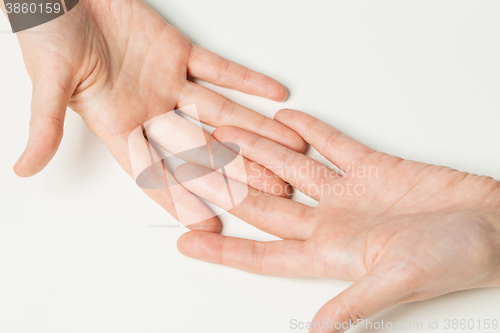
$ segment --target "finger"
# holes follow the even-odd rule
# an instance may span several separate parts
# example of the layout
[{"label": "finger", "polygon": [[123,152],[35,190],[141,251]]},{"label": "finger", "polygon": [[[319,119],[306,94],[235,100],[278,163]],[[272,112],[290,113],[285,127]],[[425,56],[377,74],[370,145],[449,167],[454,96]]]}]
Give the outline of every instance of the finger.
[{"label": "finger", "polygon": [[314,268],[310,262],[306,243],[302,241],[290,240],[267,242],[261,242],[225,236],[218,234],[194,231],[183,234],[179,239],[177,245],[180,252],[184,255],[195,259],[217,264],[231,267],[248,272],[256,274],[300,278],[309,278],[315,276]]},{"label": "finger", "polygon": [[43,78],[35,78],[33,81],[32,108],[28,143],[22,155],[14,166],[14,170],[17,175],[23,177],[29,177],[34,175],[41,171],[49,162],[55,154],[62,140],[65,115],[68,102],[73,90],[66,83],[56,82]]},{"label": "finger", "polygon": [[201,121],[214,127],[229,125],[241,128],[250,131],[279,143],[291,149],[301,152],[305,149],[305,143],[303,139],[292,130],[285,126],[256,112],[235,103],[211,90],[191,82],[187,81],[179,96],[178,107],[196,104]]},{"label": "finger", "polygon": [[224,87],[237,90],[249,94],[259,96],[280,102],[287,98],[287,91],[285,87],[273,79],[267,76],[249,69],[234,62],[230,61],[199,46],[193,44],[188,65],[188,72],[190,76]]},{"label": "finger", "polygon": [[362,158],[375,151],[374,150],[343,134],[332,127],[305,113],[298,111],[285,109],[278,112],[275,116],[275,120],[287,126],[296,132],[307,142],[317,149],[319,153],[329,160],[346,173],[350,166],[356,165]]},{"label": "finger", "polygon": [[310,238],[313,228],[311,216],[315,209],[291,200],[275,196],[265,194],[236,181],[227,178],[210,170],[194,164],[185,164],[178,167],[174,173],[177,180],[187,189],[193,193],[211,202],[250,224],[264,231],[285,239],[291,239],[304,240]]},{"label": "finger", "polygon": [[234,127],[219,127],[213,132],[213,136],[221,142],[229,142],[238,145],[241,149],[243,156],[260,164],[268,169],[303,193],[318,201],[325,190],[329,190],[332,180],[340,177],[336,172],[329,169],[320,163],[300,153],[298,153],[277,143],[250,132]]},{"label": "finger", "polygon": [[[229,178],[234,179],[267,193],[274,191],[275,195],[287,196],[287,184],[282,180],[261,166],[244,158],[225,146],[216,141],[212,136],[205,132],[199,127],[178,115],[174,112],[169,112],[151,120],[144,124],[148,140],[158,145],[160,149],[174,155],[187,162],[195,163],[213,169],[220,160],[227,160],[228,164],[224,165],[226,174]],[[217,166],[214,170],[221,172],[220,166]]]},{"label": "finger", "polygon": [[[144,137],[142,128],[138,127],[126,138],[106,143],[115,157],[122,166],[137,182],[139,186],[143,187],[143,191],[183,225],[192,230],[202,230],[210,232],[220,232],[221,227],[219,222],[215,215],[207,206],[178,183],[175,179],[166,169],[159,157],[149,144]],[[142,182],[138,181],[140,177]]]},{"label": "finger", "polygon": [[409,299],[413,293],[415,288],[411,281],[414,281],[412,272],[401,269],[394,268],[394,265],[379,265],[372,271],[334,298],[326,303],[317,313],[312,322],[319,323],[308,332],[313,333],[337,333],[345,331],[353,325],[369,318],[396,304],[401,303]]}]

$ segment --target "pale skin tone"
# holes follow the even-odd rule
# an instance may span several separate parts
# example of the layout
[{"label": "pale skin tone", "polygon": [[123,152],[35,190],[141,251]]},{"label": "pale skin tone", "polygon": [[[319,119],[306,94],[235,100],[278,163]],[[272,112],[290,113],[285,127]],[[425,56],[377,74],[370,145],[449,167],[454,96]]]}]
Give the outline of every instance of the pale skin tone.
[{"label": "pale skin tone", "polygon": [[[68,106],[78,113],[86,124],[107,146],[120,165],[132,176],[132,170],[127,139],[132,131],[150,119],[183,106],[196,105],[201,121],[212,126],[230,125],[240,127],[272,139],[298,151],[305,149],[305,143],[298,135],[281,124],[239,105],[212,91],[188,80],[188,75],[215,84],[277,101],[283,101],[287,96],[287,90],[273,79],[223,58],[192,43],[176,29],[163,20],[156,12],[140,0],[81,0],[79,4],[68,13],[52,21],[17,34],[21,47],[27,70],[33,83],[32,112],[28,145],[13,169],[21,177],[31,176],[43,169],[55,154],[62,139],[65,113]],[[145,190],[147,194],[173,215],[177,215],[168,190]],[[257,188],[266,191],[267,185],[287,186],[283,181],[268,173],[257,180]],[[219,232],[220,225],[215,217],[189,228]],[[187,210],[195,208],[204,209],[201,202],[187,192],[181,195],[189,197]],[[250,172],[255,167],[251,161],[245,161]],[[215,139],[206,134],[207,142]]]},{"label": "pale skin tone", "polygon": [[[214,134],[217,140],[237,143],[245,156],[274,172],[284,180],[320,202],[317,208],[308,207],[282,197],[263,194],[262,175],[266,170],[247,160],[248,171],[254,173],[248,198],[230,212],[265,231],[281,237],[283,241],[264,243],[218,235],[219,224],[216,217],[189,227],[194,230],[179,238],[179,251],[191,257],[256,273],[290,277],[311,277],[349,280],[357,282],[323,306],[312,321],[344,322],[370,317],[395,304],[425,299],[458,290],[499,285],[500,241],[500,186],[497,180],[406,160],[374,151],[307,115],[293,111],[278,112],[275,123],[187,80],[188,75],[220,85],[279,101],[286,98],[286,89],[274,80],[221,58],[193,44],[139,0],[82,1],[73,11],[56,20],[30,30],[39,34],[18,33],[26,65],[34,87],[30,138],[26,150],[14,168],[19,176],[31,176],[43,169],[55,153],[62,138],[64,116],[68,105],[82,116],[85,123],[101,138],[124,169],[131,174],[127,143],[128,134],[146,121],[178,107],[196,103],[202,121],[214,126],[236,126],[218,128]],[[302,151],[304,143],[297,133],[347,173],[345,177],[340,177],[295,151]],[[189,190],[209,199],[216,199],[209,178],[201,178],[195,186],[189,182],[185,184]],[[151,190],[145,192],[175,216],[168,190]],[[284,189],[284,181],[266,176],[265,181]],[[354,194],[355,185],[363,185],[363,195],[348,195],[348,188]],[[376,167],[377,173],[361,175],[362,168]],[[186,165],[184,170],[195,172],[197,167]],[[314,332],[340,332],[327,329]],[[305,169],[305,174],[293,171]]]},{"label": "pale skin tone", "polygon": [[[312,322],[333,321],[329,328],[317,327],[310,332],[344,332],[335,328],[335,324],[369,318],[396,304],[427,299],[454,291],[500,285],[500,182],[489,177],[474,175],[444,167],[406,160],[375,151],[302,112],[283,109],[275,115],[276,120],[293,129],[324,156],[346,173],[343,177],[301,154],[254,134],[237,128],[221,127],[214,132],[214,137],[221,141],[235,143],[241,147],[243,155],[265,166],[298,189],[320,202],[316,209],[282,197],[274,197],[249,188],[249,197],[229,212],[264,231],[284,239],[280,241],[260,242],[199,231],[188,232],[179,238],[178,247],[181,252],[190,257],[259,274],[300,278],[325,278],[357,281],[353,285],[326,303],[317,313]],[[224,207],[225,203],[216,196],[217,175],[212,174],[183,184],[187,189]],[[187,164],[174,171],[177,178],[182,179],[185,174],[199,172],[199,166]],[[233,182],[233,190],[247,185]],[[357,184],[358,194],[353,191]]]}]

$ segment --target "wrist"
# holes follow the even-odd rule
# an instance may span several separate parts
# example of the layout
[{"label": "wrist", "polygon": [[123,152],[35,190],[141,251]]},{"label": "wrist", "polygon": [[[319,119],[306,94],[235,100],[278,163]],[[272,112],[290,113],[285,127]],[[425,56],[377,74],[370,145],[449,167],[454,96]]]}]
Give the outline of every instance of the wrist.
[{"label": "wrist", "polygon": [[496,202],[485,210],[482,210],[484,214],[481,214],[486,222],[487,228],[487,232],[491,241],[491,250],[484,254],[488,257],[487,260],[490,264],[490,272],[485,282],[481,287],[500,287],[500,195],[498,200],[496,198]]}]

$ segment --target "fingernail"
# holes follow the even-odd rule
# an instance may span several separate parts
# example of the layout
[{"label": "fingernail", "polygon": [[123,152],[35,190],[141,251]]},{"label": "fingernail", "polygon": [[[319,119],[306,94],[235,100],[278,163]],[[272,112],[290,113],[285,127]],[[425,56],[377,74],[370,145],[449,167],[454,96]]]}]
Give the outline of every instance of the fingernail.
[{"label": "fingernail", "polygon": [[284,102],[288,99],[289,95],[289,91],[285,86],[286,92],[286,96],[283,100],[282,102]]}]

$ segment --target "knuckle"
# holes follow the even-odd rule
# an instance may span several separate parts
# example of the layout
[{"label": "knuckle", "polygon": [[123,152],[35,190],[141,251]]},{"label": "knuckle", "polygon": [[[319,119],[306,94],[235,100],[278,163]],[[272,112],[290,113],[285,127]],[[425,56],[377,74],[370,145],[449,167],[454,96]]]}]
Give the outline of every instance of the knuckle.
[{"label": "knuckle", "polygon": [[253,246],[252,255],[252,265],[257,272],[262,272],[263,270],[263,259],[265,255],[266,251],[266,244],[262,242],[255,242]]},{"label": "knuckle", "polygon": [[342,311],[342,318],[349,319],[356,323],[359,319],[363,319],[367,318],[367,314],[365,312],[362,307],[361,307],[356,303],[352,303],[347,300],[341,293],[338,297],[338,301],[341,307]]},{"label": "knuckle", "polygon": [[222,80],[223,80],[230,66],[231,63],[232,62],[227,59],[224,58],[222,61],[218,77],[216,81],[218,85]]},{"label": "knuckle", "polygon": [[219,116],[219,123],[221,123],[226,119],[230,118],[231,114],[233,113],[236,107],[236,104],[230,100],[228,99],[226,99],[222,105],[221,108]]},{"label": "knuckle", "polygon": [[326,137],[322,145],[322,150],[325,151],[329,149],[340,137],[342,135],[340,131],[334,130]]}]

